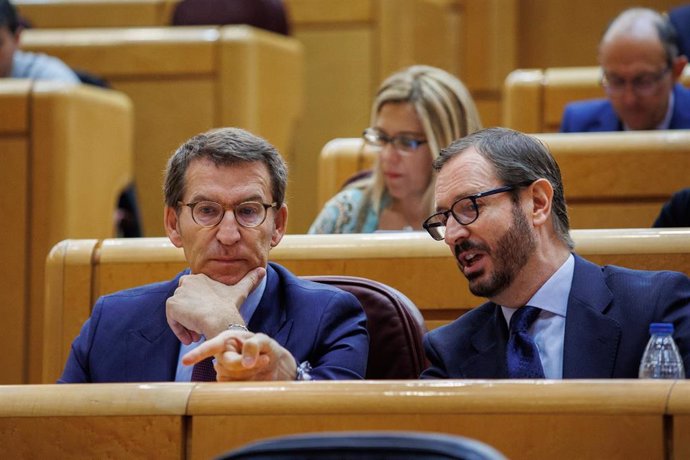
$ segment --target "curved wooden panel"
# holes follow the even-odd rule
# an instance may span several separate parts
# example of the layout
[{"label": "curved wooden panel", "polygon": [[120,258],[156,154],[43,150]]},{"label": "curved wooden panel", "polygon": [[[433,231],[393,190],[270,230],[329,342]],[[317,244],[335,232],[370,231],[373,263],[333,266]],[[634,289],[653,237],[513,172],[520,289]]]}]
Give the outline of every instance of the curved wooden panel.
[{"label": "curved wooden panel", "polygon": [[[459,273],[454,258],[446,245],[435,241],[422,232],[334,235],[286,235],[281,244],[272,251],[270,258],[299,275],[350,275],[373,279],[396,288],[410,298],[421,311],[429,330],[451,321],[485,300],[469,293],[466,279]],[[144,238],[140,239],[108,239],[96,244],[91,241],[70,240],[60,243],[48,261],[47,274],[51,288],[46,304],[47,316],[53,315],[50,324],[62,324],[62,336],[55,327],[52,334],[46,335],[44,347],[55,351],[48,355],[44,364],[44,382],[53,382],[57,379],[68,354],[70,345],[98,296],[137,285],[169,279],[186,267],[183,251],[176,248],[165,238]],[[668,269],[690,274],[690,229],[614,229],[610,230],[572,230],[577,253],[599,264],[616,264],[632,268],[652,270]],[[65,316],[60,320],[55,312]]]},{"label": "curved wooden panel", "polygon": [[0,374],[0,383],[37,382],[41,380],[41,364],[35,361],[41,357],[43,340],[44,282],[45,258],[52,246],[66,237],[83,238],[87,237],[106,238],[114,236],[115,229],[114,214],[119,193],[132,178],[132,109],[130,100],[124,95],[112,90],[57,82],[12,80],[0,81],[0,105],[16,108],[22,104],[26,110],[17,110],[16,129],[0,130],[0,142],[4,147],[2,177],[8,191],[0,202],[1,214],[12,217],[6,220],[5,265],[12,273],[1,277],[3,281],[0,297],[0,307],[13,310],[5,316],[9,333],[6,341],[13,352],[0,359],[0,366],[7,371]]},{"label": "curved wooden panel", "polygon": [[134,172],[144,232],[148,237],[165,235],[162,223],[162,173],[169,157],[181,143],[201,132],[221,126],[238,126],[257,133],[272,142],[288,159],[292,151],[297,122],[302,113],[303,57],[301,44],[294,38],[257,30],[247,26],[201,26],[197,27],[174,27],[59,29],[49,30],[31,29],[22,33],[22,47],[27,50],[44,52],[58,57],[72,67],[91,72],[107,80],[114,88],[127,94],[132,99],[134,110]]},{"label": "curved wooden panel", "polygon": [[[601,69],[597,66],[589,67],[551,67],[543,70],[533,69],[515,69],[505,78],[502,112],[503,126],[529,133],[558,132],[565,107],[570,102],[581,100],[606,97],[601,84]],[[690,67],[686,67],[680,80],[685,86],[690,86]]]},{"label": "curved wooden panel", "polygon": [[[687,173],[690,169],[690,130],[668,130],[647,132],[557,133],[539,133],[534,135],[546,144],[558,162],[562,175],[572,228],[631,228],[651,226],[665,201],[676,191],[687,186]],[[373,153],[361,148],[362,142],[359,138],[334,139],[325,146],[319,159],[321,171],[319,197],[325,200],[336,194],[353,171],[359,171],[370,166],[376,158]]]}]

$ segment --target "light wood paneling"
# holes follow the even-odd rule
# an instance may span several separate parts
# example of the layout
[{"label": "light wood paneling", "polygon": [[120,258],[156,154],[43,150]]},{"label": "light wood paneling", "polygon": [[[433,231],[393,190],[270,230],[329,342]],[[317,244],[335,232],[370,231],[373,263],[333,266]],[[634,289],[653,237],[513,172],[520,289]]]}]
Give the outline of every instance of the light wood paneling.
[{"label": "light wood paneling", "polygon": [[610,391],[612,382],[588,381],[540,385],[526,382],[447,381],[443,382],[400,382],[322,383],[317,386],[289,384],[246,385],[242,400],[231,397],[230,388],[219,385],[199,385],[190,396],[188,410],[193,418],[190,459],[209,458],[252,441],[267,437],[302,432],[391,429],[451,433],[477,439],[495,447],[509,458],[522,459],[639,457],[662,459],[664,451],[662,417],[671,382],[621,382],[615,384],[615,391]]},{"label": "light wood paneling", "polygon": [[[631,228],[651,226],[665,201],[676,191],[688,185],[687,171],[690,171],[690,133],[687,129],[650,132],[580,133],[540,133],[535,135],[546,144],[558,163],[561,171],[569,213],[571,228]],[[324,147],[320,158],[319,199],[324,202],[339,191],[346,179],[359,171],[371,167],[375,157],[372,152],[362,148],[362,141],[357,138],[332,140]]]},{"label": "light wood paneling", "polygon": [[7,97],[9,107],[18,107],[18,121],[11,130],[0,130],[0,149],[3,165],[0,176],[8,191],[0,201],[0,208],[7,237],[2,244],[5,272],[0,278],[2,283],[0,304],[8,331],[6,341],[11,352],[0,358],[0,365],[5,371],[0,374],[0,383],[40,382],[42,361],[45,266],[46,254],[55,243],[67,237],[111,237],[115,235],[114,216],[118,196],[132,177],[132,114],[129,98],[115,91],[62,83],[7,80],[0,82],[0,106]]},{"label": "light wood paneling", "polygon": [[238,126],[249,130],[273,143],[289,159],[293,148],[296,124],[302,110],[303,59],[301,46],[295,39],[245,26],[209,27],[164,27],[52,30],[27,30],[22,36],[23,49],[48,53],[58,57],[74,68],[86,70],[104,78],[116,89],[125,93],[132,99],[135,110],[135,179],[145,235],[160,236],[165,234],[162,224],[162,172],[172,152],[191,136],[219,126]]}]

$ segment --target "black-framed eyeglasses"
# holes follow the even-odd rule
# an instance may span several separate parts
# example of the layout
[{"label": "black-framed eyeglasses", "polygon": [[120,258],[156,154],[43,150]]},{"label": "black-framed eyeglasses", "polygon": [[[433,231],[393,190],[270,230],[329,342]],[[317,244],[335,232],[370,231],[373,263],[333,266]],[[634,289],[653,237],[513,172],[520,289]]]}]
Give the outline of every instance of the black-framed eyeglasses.
[{"label": "black-framed eyeglasses", "polygon": [[190,208],[193,221],[203,227],[209,228],[218,225],[222,220],[226,211],[232,210],[238,224],[243,227],[250,228],[256,227],[260,225],[265,221],[268,209],[277,207],[278,203],[274,202],[270,204],[251,201],[243,202],[234,206],[225,206],[219,203],[212,201],[200,201],[188,203],[184,203],[180,201],[179,204]]},{"label": "black-framed eyeglasses", "polygon": [[610,96],[619,96],[623,94],[627,86],[630,85],[634,94],[641,97],[651,96],[657,89],[659,83],[666,74],[672,69],[668,66],[659,72],[655,73],[646,73],[635,77],[629,80],[608,74],[604,72],[601,79],[601,85]]},{"label": "black-framed eyeglasses", "polygon": [[526,181],[513,185],[509,185],[461,198],[455,201],[449,209],[445,211],[437,212],[424,221],[423,226],[434,240],[440,241],[445,238],[446,226],[450,214],[460,225],[467,225],[471,224],[477,220],[479,216],[479,208],[477,199],[513,190],[519,187],[528,186],[535,181]]},{"label": "black-framed eyeglasses", "polygon": [[422,145],[427,143],[428,140],[416,138],[410,135],[389,136],[383,133],[379,130],[375,128],[367,128],[364,131],[362,136],[366,144],[372,147],[379,149],[384,148],[386,144],[392,144],[397,151],[403,154],[412,154]]}]

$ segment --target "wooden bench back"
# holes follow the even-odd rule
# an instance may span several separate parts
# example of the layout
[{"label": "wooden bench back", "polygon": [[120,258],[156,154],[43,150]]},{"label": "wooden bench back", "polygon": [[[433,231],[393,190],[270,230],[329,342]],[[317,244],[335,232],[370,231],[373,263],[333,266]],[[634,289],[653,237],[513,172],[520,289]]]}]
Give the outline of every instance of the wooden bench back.
[{"label": "wooden bench back", "polygon": [[4,237],[0,242],[0,252],[3,262],[0,269],[0,313],[6,329],[4,339],[9,352],[0,355],[0,384],[36,382],[40,379],[40,362],[43,327],[43,297],[45,258],[53,245],[66,238],[106,238],[115,236],[114,216],[119,194],[132,179],[132,108],[130,100],[120,92],[79,85],[42,81],[0,79],[0,153],[1,157],[0,182],[5,186],[0,201]]},{"label": "wooden bench back", "polygon": [[[599,67],[559,67],[543,69],[518,69],[511,72],[506,78],[504,86],[502,116],[502,125],[510,128],[529,133],[558,132],[565,107],[568,103],[580,100],[599,98],[605,98],[606,94],[601,86],[601,71]],[[690,87],[690,67],[686,67],[680,82]]]},{"label": "wooden bench back", "polygon": [[[690,171],[690,130],[670,130],[653,132],[605,133],[548,133],[536,134],[550,149],[561,169],[572,228],[630,228],[651,226],[665,201],[676,191],[688,185],[687,171]],[[336,139],[326,144],[322,151],[319,164],[319,200],[321,204],[337,193],[346,179],[361,170],[371,167],[375,157],[368,149],[364,149],[361,139]]]},{"label": "wooden bench back", "polygon": [[[283,265],[298,275],[350,275],[373,279],[394,287],[409,297],[419,308],[429,329],[451,321],[484,301],[469,292],[466,279],[460,274],[447,246],[420,232],[387,234],[315,235],[287,235],[271,254],[271,259]],[[47,261],[46,272],[48,293],[45,312],[44,359],[43,382],[54,382],[60,374],[69,352],[70,344],[89,315],[97,298],[101,295],[147,283],[169,279],[186,267],[183,253],[164,238],[112,240],[66,240],[54,247]],[[595,262],[651,270],[670,269],[690,274],[690,230],[621,229],[617,230],[576,230],[572,232],[578,253]]]},{"label": "wooden bench back", "polygon": [[73,68],[88,71],[104,78],[116,89],[122,91],[133,100],[135,114],[135,153],[134,174],[145,234],[149,236],[164,236],[162,221],[162,172],[171,153],[183,142],[192,136],[212,128],[224,126],[242,127],[269,140],[289,161],[295,139],[295,128],[303,107],[303,60],[302,47],[296,39],[244,26],[202,27],[119,28],[54,30],[29,29],[22,34],[22,48],[31,51],[38,51],[57,56]]}]

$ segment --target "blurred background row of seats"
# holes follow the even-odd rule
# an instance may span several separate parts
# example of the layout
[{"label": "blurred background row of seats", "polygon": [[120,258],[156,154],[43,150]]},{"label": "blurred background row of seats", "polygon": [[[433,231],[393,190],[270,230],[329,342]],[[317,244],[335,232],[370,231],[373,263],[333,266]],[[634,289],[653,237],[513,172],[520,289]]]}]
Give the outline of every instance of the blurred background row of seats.
[{"label": "blurred background row of seats", "polygon": [[[506,76],[513,70],[596,65],[596,47],[602,32],[609,20],[622,10],[632,6],[646,6],[665,11],[680,5],[683,1],[663,0],[636,2],[624,0],[575,5],[570,2],[540,0],[284,0],[289,32],[304,48],[303,111],[289,146],[279,145],[292,167],[289,200],[300,203],[300,210],[291,214],[289,231],[302,234],[307,229],[319,209],[316,197],[318,155],[324,144],[333,138],[358,136],[368,123],[370,105],[375,89],[385,76],[407,65],[422,63],[440,67],[461,78],[477,103],[485,127],[501,124],[502,91]],[[119,2],[111,0],[34,2],[30,0],[17,0],[18,9],[36,29],[68,28],[170,26],[178,0],[146,0]],[[160,236],[161,229],[147,219],[147,191],[140,190],[145,223],[144,230],[147,236]],[[24,45],[36,50],[45,49],[46,41],[37,39],[36,45],[29,30]],[[189,136],[175,130],[168,143],[174,145]],[[199,127],[203,122],[190,117],[189,126]],[[61,57],[70,64],[72,57],[66,52]],[[49,50],[60,55],[57,45]],[[279,140],[268,137],[269,141],[280,144]]]}]

